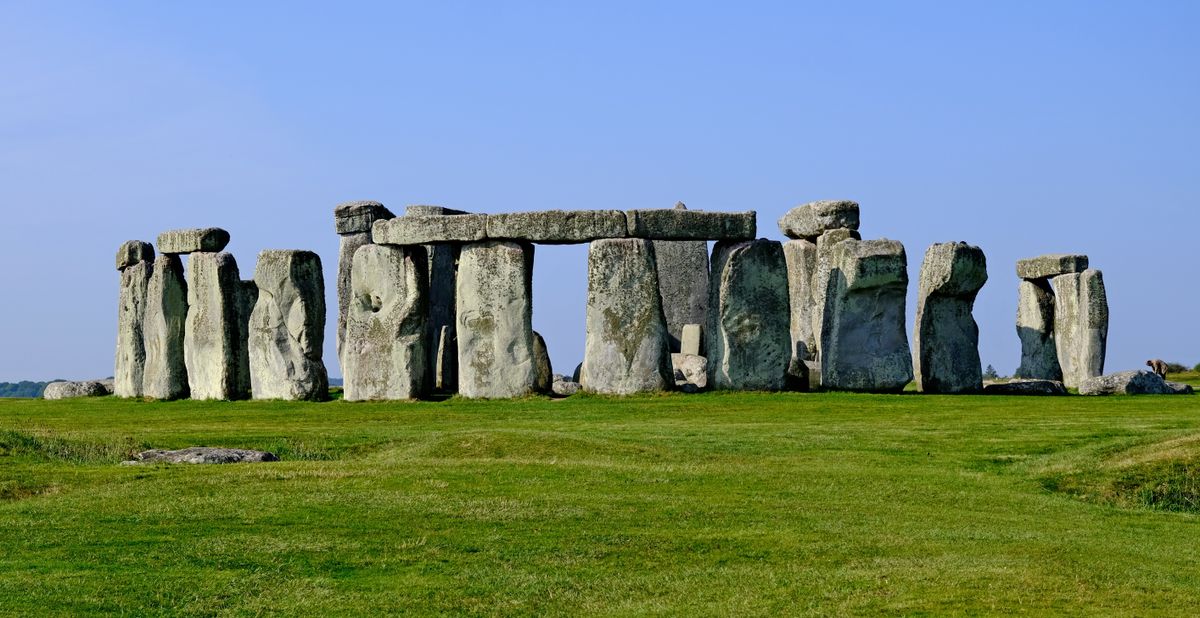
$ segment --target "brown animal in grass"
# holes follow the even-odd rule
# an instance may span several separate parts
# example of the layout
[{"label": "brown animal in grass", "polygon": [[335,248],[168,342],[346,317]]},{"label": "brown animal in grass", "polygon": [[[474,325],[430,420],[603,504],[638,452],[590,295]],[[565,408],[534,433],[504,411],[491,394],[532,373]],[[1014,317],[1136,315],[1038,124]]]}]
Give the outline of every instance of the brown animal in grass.
[{"label": "brown animal in grass", "polygon": [[1147,360],[1146,365],[1150,367],[1154,373],[1165,379],[1167,375],[1168,368],[1167,363],[1159,359]]}]

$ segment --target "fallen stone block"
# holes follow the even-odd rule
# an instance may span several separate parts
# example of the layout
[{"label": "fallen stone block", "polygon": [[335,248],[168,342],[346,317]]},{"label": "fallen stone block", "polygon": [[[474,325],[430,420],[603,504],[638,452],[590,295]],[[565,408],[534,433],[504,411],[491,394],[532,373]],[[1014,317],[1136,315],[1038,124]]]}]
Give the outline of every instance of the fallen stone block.
[{"label": "fallen stone block", "polygon": [[921,392],[951,394],[978,392],[982,389],[982,371],[978,348],[979,329],[973,315],[973,307],[977,294],[987,280],[986,260],[982,249],[962,242],[932,244],[926,252],[919,276],[917,311],[913,344],[917,386]]},{"label": "fallen stone block", "polygon": [[336,233],[340,235],[370,233],[375,221],[390,219],[395,216],[384,205],[378,202],[369,200],[361,200],[341,203],[334,208],[335,227]]},{"label": "fallen stone block", "polygon": [[1040,256],[1018,260],[1016,267],[1018,277],[1027,280],[1033,280],[1049,278],[1064,274],[1080,273],[1088,268],[1088,256],[1079,254],[1049,254]]},{"label": "fallen stone block", "polygon": [[85,397],[99,397],[113,394],[111,389],[101,380],[90,380],[88,381],[59,381],[48,384],[43,391],[43,398],[47,400],[55,400]]},{"label": "fallen stone block", "polygon": [[168,450],[152,449],[135,454],[131,460],[122,462],[123,465],[157,464],[161,463],[210,464],[250,463],[273,462],[278,461],[278,457],[270,452],[252,450],[210,447],[190,447],[185,449],[175,450]]},{"label": "fallen stone block", "polygon": [[671,358],[676,380],[681,379],[702,389],[707,387],[707,359],[702,356],[684,353],[672,353]]},{"label": "fallen stone block", "polygon": [[989,395],[1056,396],[1067,395],[1068,391],[1062,381],[1041,379],[1017,379],[1005,382],[995,382],[985,383],[983,387],[983,393]]},{"label": "fallen stone block", "polygon": [[847,200],[821,200],[797,206],[786,213],[778,222],[779,229],[787,237],[793,239],[806,239],[813,241],[823,233],[835,229],[858,230],[860,223],[859,203]]},{"label": "fallen stone block", "polygon": [[721,242],[714,247],[710,282],[709,323],[705,331],[705,349],[707,354],[709,387],[722,390],[783,390],[790,358],[789,310],[786,267],[782,246],[779,242],[761,239],[747,242]]},{"label": "fallen stone block", "polygon": [[254,277],[259,296],[250,317],[249,358],[253,398],[260,399],[305,400],[321,401],[328,398],[328,378],[322,358],[326,314],[323,275],[320,257],[311,251],[291,250],[263,250],[259,255]]},{"label": "fallen stone block", "polygon": [[196,252],[220,252],[226,247],[230,240],[230,235],[225,229],[214,228],[180,229],[167,231],[160,234],[157,239],[158,251],[163,254],[186,254]]},{"label": "fallen stone block", "polygon": [[564,397],[568,397],[577,393],[581,390],[582,387],[579,382],[566,380],[556,381],[552,383],[552,393],[557,396]]},{"label": "fallen stone block", "polygon": [[752,211],[737,213],[714,212],[680,209],[647,209],[626,211],[627,227],[627,236],[634,238],[645,238],[659,240],[697,240],[738,241],[753,240],[756,235],[756,213]]},{"label": "fallen stone block", "polygon": [[1152,372],[1141,370],[1131,370],[1118,372],[1105,375],[1087,378],[1080,385],[1078,390],[1081,395],[1119,395],[1170,394],[1191,394],[1191,388],[1186,385],[1166,382],[1163,378]]},{"label": "fallen stone block", "polygon": [[623,238],[626,234],[626,215],[618,210],[580,210],[576,211],[548,210],[539,211],[493,214],[487,216],[486,230],[488,239],[505,239],[547,244],[564,244],[583,243],[606,238]]}]

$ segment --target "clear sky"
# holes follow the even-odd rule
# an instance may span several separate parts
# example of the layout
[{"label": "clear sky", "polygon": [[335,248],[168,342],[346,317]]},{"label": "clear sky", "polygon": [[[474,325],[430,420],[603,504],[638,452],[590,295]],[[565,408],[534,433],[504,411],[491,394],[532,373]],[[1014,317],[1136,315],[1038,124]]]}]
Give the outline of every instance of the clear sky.
[{"label": "clear sky", "polygon": [[[813,199],[846,198],[861,202],[863,237],[902,240],[914,283],[925,248],[935,242],[966,240],[987,252],[990,279],[976,302],[983,362],[1008,375],[1018,364],[1015,260],[1047,252],[1085,252],[1105,275],[1111,310],[1108,370],[1138,367],[1149,357],[1200,363],[1197,273],[1200,266],[1200,3],[1192,2],[544,2],[299,3],[295,2],[0,2],[0,286],[0,380],[103,377],[112,374],[118,282],[112,255],[124,239],[153,240],[162,229],[213,225],[227,228],[244,278],[250,278],[260,248],[307,248],[321,253],[332,316],[337,244],[331,210],[338,201],[375,198],[400,213],[406,204],[435,204],[473,211],[671,207],[678,199],[697,209],[758,211],[759,236],[783,240],[775,222],[788,208]],[[539,247],[536,254],[534,324],[547,340],[557,372],[568,373],[583,356],[586,247]],[[330,319],[325,352],[331,375],[338,375]],[[916,289],[909,289],[910,337]]]}]

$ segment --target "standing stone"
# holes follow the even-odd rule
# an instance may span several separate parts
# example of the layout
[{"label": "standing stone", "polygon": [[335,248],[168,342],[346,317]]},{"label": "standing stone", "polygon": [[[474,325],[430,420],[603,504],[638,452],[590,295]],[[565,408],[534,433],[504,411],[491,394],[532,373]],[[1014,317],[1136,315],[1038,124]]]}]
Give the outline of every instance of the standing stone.
[{"label": "standing stone", "polygon": [[714,247],[710,282],[709,321],[705,336],[709,388],[731,390],[780,390],[784,388],[790,356],[789,310],[786,263],[780,242],[760,239],[755,241],[721,242]]},{"label": "standing stone", "polygon": [[813,331],[814,321],[813,315],[815,299],[813,287],[817,266],[817,248],[815,243],[805,240],[790,240],[782,244],[787,270],[787,283],[790,312],[791,358],[793,362],[813,359],[816,355],[816,337]]},{"label": "standing stone", "polygon": [[456,293],[459,387],[459,394],[468,398],[510,398],[528,395],[533,387],[535,376],[532,327],[532,285],[533,245],[504,241],[486,241],[467,245],[462,248],[458,272]]},{"label": "standing stone", "polygon": [[338,306],[337,338],[335,344],[340,366],[344,368],[341,351],[345,335],[345,325],[350,293],[350,280],[353,255],[359,247],[372,243],[372,226],[376,220],[390,219],[395,216],[381,203],[368,200],[340,203],[334,208],[335,230],[340,236],[337,282]]},{"label": "standing stone", "polygon": [[[144,336],[144,324],[147,302],[148,285],[152,274],[152,254],[150,254],[151,261],[142,260],[122,265],[118,309],[118,327],[114,374],[114,394],[119,397],[142,397],[146,355]],[[118,255],[118,265],[122,261]]]},{"label": "standing stone", "polygon": [[427,344],[428,281],[425,252],[419,247],[369,245],[358,250],[353,258],[352,293],[347,319],[346,340],[344,346],[344,396],[347,401],[414,399],[425,394],[427,379]]},{"label": "standing stone", "polygon": [[538,332],[533,331],[533,356],[535,371],[534,390],[541,393],[550,393],[553,382],[553,370],[547,347],[543,337]]},{"label": "standing stone", "polygon": [[982,373],[978,347],[978,326],[972,315],[973,307],[978,292],[987,280],[986,259],[981,249],[962,242],[934,244],[927,249],[920,273],[917,310],[914,338],[916,378],[919,391],[931,393],[960,393],[977,392],[982,389]]},{"label": "standing stone", "polygon": [[655,265],[654,244],[644,239],[606,239],[592,242],[589,247],[588,268],[588,300],[586,314],[586,342],[580,382],[586,391],[606,394],[623,395],[641,392],[668,390],[674,382],[666,323],[662,308]]},{"label": "standing stone", "polygon": [[[702,328],[701,323],[694,323],[690,324],[683,324],[680,347],[680,352],[685,354],[702,355]],[[707,315],[703,316],[705,323],[707,320]]]},{"label": "standing stone", "polygon": [[[441,243],[443,244],[422,245],[428,267],[428,304],[427,335],[430,341],[439,342],[443,329],[448,329],[446,335],[448,344],[453,345],[456,338],[456,283],[460,246]],[[429,346],[427,363],[430,372],[436,376],[441,371],[443,379],[439,390],[454,392],[456,385],[456,371],[454,366],[457,361],[457,352],[451,348],[448,354],[443,354],[440,346]],[[442,359],[439,363],[439,353]]]},{"label": "standing stone", "polygon": [[1082,272],[1056,276],[1051,281],[1055,296],[1054,332],[1057,355],[1063,374],[1063,381],[1068,388],[1078,388],[1086,379],[1102,375],[1105,360],[1109,313],[1105,289],[1101,271],[1088,268]]},{"label": "standing stone", "polygon": [[243,390],[238,374],[242,340],[238,315],[238,308],[241,283],[235,258],[229,253],[194,252],[189,257],[188,313],[185,325],[184,353],[191,397],[195,399],[230,400],[245,398],[250,394]]},{"label": "standing stone", "polygon": [[187,397],[189,392],[184,350],[185,324],[188,311],[187,290],[181,258],[174,254],[163,254],[155,260],[147,287],[145,316],[143,326],[143,333],[145,345],[145,362],[142,391],[144,397],[162,400],[171,400]]},{"label": "standing stone", "polygon": [[251,314],[258,298],[258,288],[253,280],[243,280],[239,282],[237,300],[237,321],[239,342],[237,348],[237,391],[247,396],[252,396],[252,385],[249,358],[249,335]]},{"label": "standing stone", "polygon": [[812,332],[816,346],[816,359],[820,359],[821,337],[827,303],[825,298],[828,289],[829,277],[832,266],[832,256],[834,247],[839,243],[845,240],[861,240],[860,235],[855,231],[844,229],[833,229],[822,233],[815,242],[816,247],[817,263],[811,288],[813,297],[811,313],[813,322]]},{"label": "standing stone", "polygon": [[[682,344],[682,330],[685,324],[700,324],[707,321],[709,262],[707,241],[675,241],[655,240],[653,243],[661,303],[666,320],[672,352],[680,352]],[[686,206],[679,202],[674,208],[686,211]]]},{"label": "standing stone", "polygon": [[905,303],[908,280],[905,250],[900,242],[882,239],[866,241],[849,240],[838,243],[833,250],[831,268],[825,300],[825,316],[821,333],[820,359],[822,386],[831,389],[882,392],[900,392],[913,377],[912,360],[905,325]]},{"label": "standing stone", "polygon": [[456,392],[458,383],[457,368],[458,357],[456,336],[452,325],[441,326],[437,340],[437,351],[434,366],[434,389],[441,392]]},{"label": "standing stone", "polygon": [[1054,334],[1055,298],[1049,282],[1043,278],[1036,280],[1020,280],[1019,284],[1016,328],[1021,344],[1021,361],[1014,377],[1040,380],[1061,381],[1063,376],[1058,360]]},{"label": "standing stone", "polygon": [[153,262],[155,255],[153,245],[144,241],[130,240],[122,244],[119,248],[116,255],[116,269],[123,272],[127,267],[135,265],[140,262]]},{"label": "standing stone", "polygon": [[254,279],[260,293],[250,318],[249,355],[252,387],[254,399],[323,400],[328,398],[328,378],[322,359],[325,320],[326,314],[323,278],[320,257],[313,252],[296,250],[264,250],[259,254]]},{"label": "standing stone", "polygon": [[814,240],[826,231],[837,229],[858,230],[860,221],[859,204],[846,200],[822,200],[801,205],[789,211],[777,222],[781,231],[787,238]]}]

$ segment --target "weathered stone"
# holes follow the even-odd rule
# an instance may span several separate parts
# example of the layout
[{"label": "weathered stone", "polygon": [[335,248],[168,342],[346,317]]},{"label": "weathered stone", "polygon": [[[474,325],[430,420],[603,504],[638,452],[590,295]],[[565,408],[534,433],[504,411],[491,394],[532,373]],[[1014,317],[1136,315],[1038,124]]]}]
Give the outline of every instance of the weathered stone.
[{"label": "weathered stone", "polygon": [[972,313],[977,293],[987,281],[986,259],[981,249],[962,242],[932,244],[926,252],[919,276],[917,311],[913,344],[917,386],[921,392],[951,394],[976,392],[982,389],[982,371],[978,348],[978,327]]},{"label": "weathered stone", "polygon": [[551,386],[553,382],[553,373],[552,366],[547,347],[543,337],[538,332],[533,331],[533,357],[535,373],[534,384],[534,390],[541,393],[547,393],[551,391]]},{"label": "weathered stone", "polygon": [[1043,279],[1071,273],[1080,273],[1088,268],[1088,256],[1079,254],[1049,254],[1036,257],[1018,260],[1016,268],[1018,278],[1030,280]]},{"label": "weathered stone", "polygon": [[1054,294],[1048,281],[1044,280],[1023,280],[1019,282],[1016,324],[1017,332],[1021,342],[1021,362],[1014,377],[1046,380],[1061,381],[1063,376],[1058,359],[1054,335],[1055,307]]},{"label": "weathered stone", "polygon": [[729,390],[780,390],[784,388],[790,357],[789,310],[786,265],[780,242],[761,239],[747,242],[720,242],[714,247],[710,282],[709,319],[705,334],[709,386],[716,389]]},{"label": "weathered stone", "polygon": [[548,210],[487,215],[487,238],[519,240],[547,244],[559,244],[582,243],[604,238],[620,238],[626,235],[626,215],[618,210],[582,210],[576,211]]},{"label": "weathered stone", "polygon": [[702,356],[684,353],[671,353],[672,366],[677,380],[681,377],[688,383],[693,384],[702,389],[707,387],[707,359]]},{"label": "weathered stone", "polygon": [[[701,323],[692,323],[690,324],[684,324],[681,330],[680,345],[680,352],[686,354],[702,355],[703,351],[702,349],[703,333]],[[707,322],[707,315],[702,316],[704,322]],[[707,305],[707,289],[705,292]]]},{"label": "weathered stone", "polygon": [[822,383],[821,362],[814,360],[807,360],[802,362],[806,370],[802,373],[798,368],[793,375],[799,376],[806,375],[807,379],[807,391],[818,391],[821,387]]},{"label": "weathered stone", "polygon": [[348,401],[414,399],[425,394],[427,381],[426,324],[428,309],[427,267],[425,252],[419,247],[404,247],[369,245],[359,249],[353,257],[351,301],[347,317],[346,341],[344,345],[344,398]]},{"label": "weathered stone", "polygon": [[703,240],[734,241],[753,240],[756,235],[756,213],[752,211],[736,213],[699,211],[682,208],[664,209],[630,210],[625,213],[627,221],[627,236],[635,238],[646,238],[660,240]]},{"label": "weathered stone", "polygon": [[262,451],[213,447],[190,447],[185,449],[175,450],[165,450],[155,449],[145,451],[135,454],[131,460],[122,462],[123,465],[154,464],[167,463],[202,464],[257,463],[278,461],[278,457],[271,453]]},{"label": "weathered stone", "polygon": [[163,254],[155,260],[147,287],[146,306],[143,322],[143,334],[145,349],[142,395],[154,399],[169,400],[187,397],[189,391],[184,349],[185,326],[188,309],[187,299],[188,295],[182,260],[175,254]]},{"label": "weathered stone", "polygon": [[625,395],[640,392],[668,390],[672,383],[668,337],[658,289],[653,245],[645,239],[606,239],[593,242],[589,247],[585,353],[580,381],[586,391],[606,394]]},{"label": "weathered stone", "polygon": [[459,384],[459,395],[470,398],[507,398],[524,396],[531,392],[535,379],[532,326],[532,271],[534,254],[532,245],[500,241],[487,241],[462,247],[458,272],[456,292]]},{"label": "weathered stone", "polygon": [[566,397],[576,394],[582,389],[581,385],[576,381],[570,381],[564,380],[562,381],[556,381],[552,383],[552,393],[557,396]]},{"label": "weathered stone", "polygon": [[153,245],[144,241],[134,240],[130,240],[122,244],[119,248],[116,255],[116,267],[118,271],[122,271],[128,267],[138,264],[140,262],[153,262],[155,255]]},{"label": "weathered stone", "polygon": [[140,261],[124,268],[121,273],[120,289],[118,304],[118,326],[114,373],[114,393],[120,397],[141,397],[145,364],[144,322],[146,309],[148,284],[152,273],[152,263],[148,261]]},{"label": "weathered stone", "polygon": [[457,364],[458,360],[457,343],[455,333],[452,325],[444,325],[439,331],[437,339],[437,351],[434,364],[434,389],[441,392],[457,392]]},{"label": "weathered stone", "polygon": [[1184,383],[1170,381],[1166,381],[1166,385],[1170,390],[1172,394],[1193,394],[1194,390],[1191,385]]},{"label": "weathered stone", "polygon": [[375,221],[394,218],[394,216],[384,205],[375,201],[362,200],[342,203],[336,206],[334,210],[335,226],[337,234],[341,235],[369,233]]},{"label": "weathered stone", "polygon": [[88,381],[59,381],[48,384],[43,391],[43,398],[47,400],[55,400],[84,397],[98,397],[112,394],[103,382],[98,380]]},{"label": "weathered stone", "polygon": [[[460,246],[443,243],[422,246],[428,267],[428,310],[427,329],[429,341],[440,342],[444,329],[448,329],[446,336],[451,348],[447,354],[443,354],[440,346],[429,346],[428,361],[431,373],[440,386],[434,386],[439,390],[451,392],[456,388],[457,380],[456,373],[457,352],[454,346],[456,335],[456,277]],[[440,363],[438,354],[442,354]]]},{"label": "weathered stone", "polygon": [[572,374],[572,381],[576,382],[580,382],[582,370],[582,362],[577,364]]},{"label": "weathered stone", "polygon": [[912,359],[905,327],[905,300],[908,281],[906,255],[902,243],[889,240],[852,241],[839,242],[834,248],[826,296],[820,351],[822,386],[830,389],[881,392],[899,392],[913,377]]},{"label": "weathered stone", "polygon": [[1058,361],[1063,373],[1063,380],[1068,388],[1079,388],[1085,380],[1102,374],[1105,360],[1109,315],[1105,289],[1101,272],[1093,268],[1079,273],[1060,275],[1051,279],[1055,297],[1055,320],[1054,333]]},{"label": "weathered stone", "polygon": [[1099,376],[1090,377],[1082,381],[1078,390],[1081,395],[1111,395],[1118,394],[1133,395],[1156,394],[1191,394],[1190,387],[1185,389],[1179,386],[1188,386],[1166,382],[1163,378],[1152,372],[1143,370],[1130,370]]},{"label": "weathered stone", "polygon": [[817,263],[811,288],[812,292],[812,305],[811,314],[813,322],[812,331],[816,348],[816,353],[813,358],[818,360],[820,356],[821,336],[825,314],[826,303],[825,299],[828,287],[830,271],[832,267],[832,258],[833,248],[840,242],[847,240],[861,240],[860,235],[856,231],[845,229],[834,229],[823,233],[815,242],[817,250]]},{"label": "weathered stone", "polygon": [[408,215],[391,219],[376,221],[372,229],[373,242],[380,244],[407,245],[414,245],[449,242],[476,242],[485,240],[488,216],[483,214],[464,214],[460,215],[436,215],[424,216]]},{"label": "weathered stone", "polygon": [[345,362],[343,355],[347,315],[351,300],[351,275],[354,254],[360,247],[371,244],[371,231],[340,235],[337,280],[338,314],[335,349],[343,374],[345,370]]},{"label": "weathered stone", "polygon": [[[659,241],[653,241],[661,303],[667,324],[672,352],[682,352],[683,329],[689,324],[700,324],[707,321],[709,262],[708,245],[706,241]],[[675,209],[686,210],[685,206],[680,202]],[[700,354],[698,349],[690,353]]]},{"label": "weathered stone", "polygon": [[247,398],[250,393],[242,389],[245,382],[238,373],[244,338],[241,333],[242,326],[239,320],[239,298],[242,286],[237,265],[233,256],[228,253],[193,252],[189,258],[188,311],[185,325],[184,355],[191,398],[206,400],[232,400]]},{"label": "weathered stone", "polygon": [[790,313],[791,358],[795,361],[809,360],[816,357],[816,337],[813,331],[815,299],[813,286],[817,267],[817,248],[815,243],[804,240],[790,240],[782,244],[787,270],[787,279]]},{"label": "weathered stone", "polygon": [[1054,396],[1067,395],[1068,391],[1062,381],[1042,379],[1019,379],[1006,382],[997,382],[985,383],[983,387],[983,393],[991,395],[1019,395]]},{"label": "weathered stone", "polygon": [[239,282],[237,300],[237,309],[236,316],[240,341],[237,347],[238,356],[236,373],[237,379],[237,391],[247,396],[252,396],[252,384],[249,359],[249,336],[251,315],[258,298],[258,289],[256,283],[252,280],[243,280]]},{"label": "weathered stone", "polygon": [[184,254],[196,252],[220,252],[226,247],[230,239],[230,235],[225,229],[213,228],[180,229],[167,231],[160,234],[157,239],[158,251],[163,254]]},{"label": "weathered stone", "polygon": [[441,216],[471,214],[464,211],[452,209],[440,206],[430,205],[410,205],[406,207],[405,216]]},{"label": "weathered stone", "polygon": [[311,251],[289,250],[263,250],[259,255],[254,277],[259,293],[250,319],[249,356],[253,395],[254,399],[323,400],[328,398],[328,378],[322,358],[326,312],[322,269],[320,257]]},{"label": "weathered stone", "polygon": [[859,203],[847,200],[821,200],[797,206],[786,213],[778,222],[779,229],[787,238],[814,240],[826,231],[837,229],[858,230],[860,223]]}]

